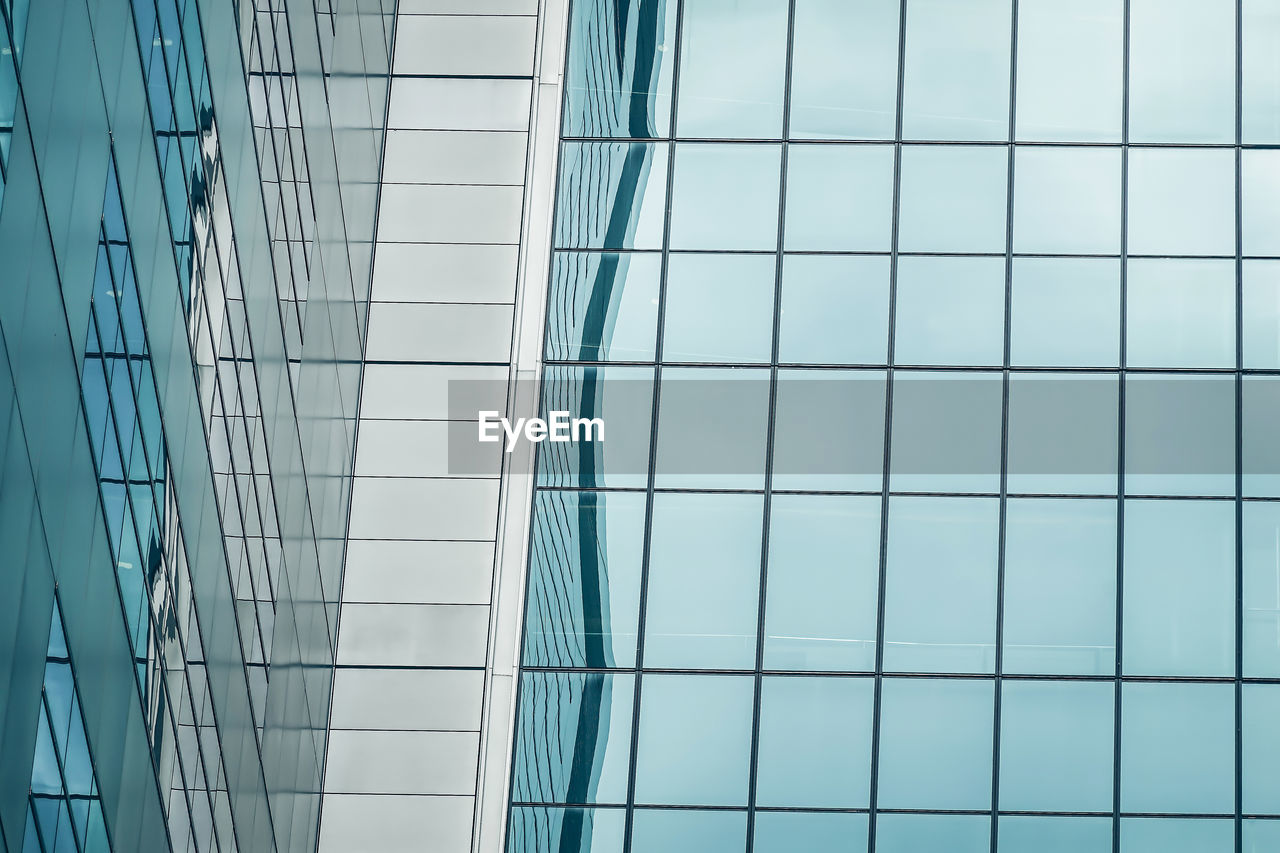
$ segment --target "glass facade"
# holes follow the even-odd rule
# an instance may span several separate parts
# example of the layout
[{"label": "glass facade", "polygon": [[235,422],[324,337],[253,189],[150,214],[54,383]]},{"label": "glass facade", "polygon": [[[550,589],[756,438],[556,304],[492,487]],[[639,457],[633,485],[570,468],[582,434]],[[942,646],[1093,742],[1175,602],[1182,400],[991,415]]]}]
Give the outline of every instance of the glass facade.
[{"label": "glass facade", "polygon": [[0,585],[0,852],[311,850],[316,848],[372,263],[395,9],[394,0],[300,3],[287,0],[91,0],[85,4],[0,0],[0,525],[7,547]]},{"label": "glass facade", "polygon": [[[545,344],[544,409],[564,400],[590,417],[624,378],[651,388],[623,440],[642,444],[640,469],[612,467],[596,450],[541,449],[532,521],[507,846],[512,853],[711,851],[1259,853],[1280,844],[1280,743],[1272,732],[1280,698],[1280,502],[1270,444],[1280,357],[1280,158],[1280,4],[1266,0],[572,0]],[[685,381],[759,388],[734,399],[732,468],[671,466],[682,444],[715,455],[718,400],[689,415]],[[831,382],[820,411],[788,408],[798,380]],[[781,460],[816,442],[828,468],[808,476]],[[840,409],[856,378],[879,392]],[[836,461],[849,446],[866,451],[856,467]]]}]

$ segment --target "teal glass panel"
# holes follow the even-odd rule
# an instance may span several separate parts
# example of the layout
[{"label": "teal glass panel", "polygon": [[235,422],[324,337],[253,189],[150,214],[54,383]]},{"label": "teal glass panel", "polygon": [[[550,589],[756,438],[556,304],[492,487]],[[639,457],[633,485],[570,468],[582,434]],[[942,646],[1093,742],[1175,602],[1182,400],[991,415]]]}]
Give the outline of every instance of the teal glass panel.
[{"label": "teal glass panel", "polygon": [[1018,0],[1016,137],[1021,141],[1096,142],[1120,142],[1123,113],[1123,74],[1124,0],[1080,0],[1067,4],[1051,0]]},{"label": "teal glass panel", "polygon": [[875,665],[880,533],[880,497],[839,496],[775,495],[771,504],[765,618],[764,665],[766,669],[825,671],[873,671]]},{"label": "teal glass panel", "polygon": [[1231,150],[1172,148],[1132,148],[1129,155],[1128,174],[1128,253],[1142,255],[1233,255],[1235,242],[1234,155]]},{"label": "teal glass panel", "polygon": [[508,853],[624,853],[626,809],[603,809],[517,807],[512,809],[507,846]]},{"label": "teal glass panel", "polygon": [[1235,135],[1236,3],[1226,0],[1131,0],[1129,26],[1129,139],[1134,142],[1233,143]]},{"label": "teal glass panel", "polygon": [[560,248],[599,249],[657,249],[662,247],[666,200],[668,144],[615,142],[563,143],[561,150],[560,177],[555,223],[555,247]]},{"label": "teal glass panel", "polygon": [[796,850],[803,850],[809,853],[867,853],[868,817],[864,814],[821,812],[813,813],[756,811],[753,848],[754,853],[791,853]]},{"label": "teal glass panel", "polygon": [[769,255],[680,254],[671,256],[668,262],[662,356],[664,362],[686,362],[767,363],[771,360],[776,270],[776,257]]},{"label": "teal glass panel", "polygon": [[795,3],[790,100],[790,134],[792,138],[892,139],[895,133],[900,3],[895,0],[799,0]]},{"label": "teal glass panel", "polygon": [[1015,156],[1015,181],[1013,227],[1013,246],[1015,252],[1050,254],[1118,254],[1120,250],[1121,220],[1121,150],[1117,148],[1018,147]]},{"label": "teal glass panel", "polygon": [[[1121,810],[1128,812],[1186,813],[1190,814],[1229,813],[1234,809],[1234,688],[1229,684],[1125,683],[1122,694],[1121,771]],[[1217,848],[1176,848],[1194,850]]]},{"label": "teal glass panel", "polygon": [[883,370],[845,370],[825,368],[820,370],[780,369],[776,386],[772,489],[826,492],[879,490],[883,485],[885,417],[887,378]]},{"label": "teal glass panel", "polygon": [[945,850],[949,853],[990,853],[990,816],[970,815],[891,814],[882,814],[877,817],[875,850],[879,853],[916,853]]},{"label": "teal glass panel", "polygon": [[1243,254],[1253,256],[1280,256],[1280,237],[1276,236],[1280,228],[1280,203],[1276,200],[1280,191],[1280,153],[1273,150],[1247,150],[1242,152],[1241,169],[1242,208],[1241,221]]},{"label": "teal glass panel", "polygon": [[920,365],[999,365],[1003,363],[1004,341],[1005,267],[1004,258],[904,257],[899,260],[895,309],[896,313],[894,360],[897,364]]},{"label": "teal glass panel", "polygon": [[767,677],[762,682],[756,798],[757,806],[812,808],[865,808],[869,801],[874,683],[870,678],[824,677]]},{"label": "teal glass panel", "polygon": [[886,572],[883,667],[888,672],[992,672],[995,664],[996,588],[999,541],[999,501],[982,498],[895,497],[890,499]]},{"label": "teal glass panel", "polygon": [[1233,820],[1211,819],[1127,818],[1120,821],[1120,842],[1119,853],[1232,853],[1235,847]]},{"label": "teal glass panel", "polygon": [[1143,436],[1143,441],[1126,441],[1124,451],[1126,493],[1137,495],[1229,496],[1235,493],[1235,380],[1230,376],[1195,374],[1130,374],[1125,377],[1125,423],[1127,436]]},{"label": "teal glass panel", "polygon": [[1242,689],[1242,734],[1241,738],[1242,782],[1242,811],[1248,814],[1280,814],[1280,732],[1274,723],[1280,716],[1280,684],[1245,684]]},{"label": "teal glass panel", "polygon": [[1007,0],[975,0],[961,4],[939,0],[910,0],[906,4],[905,65],[903,83],[903,134],[906,139],[966,140],[1007,140],[1010,108],[1010,61],[1012,4]]},{"label": "teal glass panel", "polygon": [[1242,853],[1264,853],[1276,849],[1280,849],[1280,820],[1247,819],[1242,822]]},{"label": "teal glass panel", "polygon": [[676,146],[670,217],[670,245],[671,249],[738,250],[775,250],[777,243],[781,146],[765,144],[681,143]]},{"label": "teal glass panel", "polygon": [[546,357],[550,360],[589,361],[652,361],[654,357],[662,257],[656,253],[558,252],[554,255],[548,299],[548,323],[546,335]]},{"label": "teal glass panel", "polygon": [[1272,144],[1280,142],[1280,68],[1275,61],[1275,45],[1280,39],[1280,9],[1273,0],[1244,0],[1241,4],[1242,28],[1242,82],[1241,93],[1243,142],[1247,144]]},{"label": "teal glass panel", "polygon": [[1280,503],[1264,502],[1244,502],[1242,509],[1243,592],[1243,673],[1245,677],[1280,678]]},{"label": "teal glass panel", "polygon": [[762,538],[763,502],[761,495],[663,493],[654,497],[648,573],[644,646],[644,665],[654,667],[709,668],[752,668],[755,662]]},{"label": "teal glass panel", "polygon": [[518,803],[626,803],[634,696],[634,676],[626,674],[547,672],[525,672],[521,679],[521,691],[513,770],[512,797]]},{"label": "teal glass panel", "polygon": [[1275,425],[1280,419],[1280,377],[1272,374],[1242,376],[1241,387],[1241,486],[1244,497],[1280,497],[1280,447],[1275,440]]},{"label": "teal glass panel", "polygon": [[1107,494],[1116,492],[1119,449],[1119,377],[1110,373],[1054,373],[1039,371],[1011,374],[1008,391],[1006,484],[1009,492],[1033,494]]},{"label": "teal glass panel", "polygon": [[1008,153],[1004,147],[985,146],[907,145],[902,148],[899,224],[899,251],[906,252],[1004,253],[1007,212]]},{"label": "teal glass panel", "polygon": [[1112,799],[1115,693],[1114,683],[1059,681],[1006,681],[1002,682],[1000,761],[1000,806],[1002,810],[1078,812],[1111,810]]},{"label": "teal glass panel", "polygon": [[785,249],[789,251],[888,251],[891,245],[894,169],[894,151],[892,146],[822,144],[818,145],[794,144],[788,147],[787,166]]},{"label": "teal glass panel", "polygon": [[770,394],[769,370],[763,369],[726,368],[664,368],[662,373],[654,483],[659,488],[729,489],[762,489],[764,482]]},{"label": "teal glass panel", "polygon": [[733,138],[780,138],[782,130],[788,24],[788,4],[786,0],[690,0],[684,4],[681,38],[680,77],[678,84],[677,135],[681,137]]},{"label": "teal glass panel", "polygon": [[[641,680],[641,701],[635,772],[635,802],[645,804],[745,806],[747,800],[754,689],[754,678],[747,676],[646,674]],[[663,847],[643,848],[658,851]]]},{"label": "teal glass panel", "polygon": [[1067,258],[1015,258],[1013,262],[1010,329],[1010,358],[1013,365],[1024,366],[1099,367],[1118,366],[1121,334],[1120,266],[1118,260]]},{"label": "teal glass panel", "polygon": [[[555,412],[566,412],[558,418],[600,419],[606,426],[604,440],[567,442],[544,442],[538,445],[538,485],[619,488],[643,486],[647,482],[654,390],[654,371],[652,367],[620,365],[594,366],[548,365],[543,374],[541,406],[544,417],[552,417]],[[492,465],[474,445],[465,445],[451,462],[460,466],[469,462],[477,467],[470,470],[485,471]],[[466,458],[469,453],[478,457],[474,460]],[[593,426],[593,437],[600,431]]]},{"label": "teal glass panel", "polygon": [[1232,675],[1235,669],[1235,506],[1229,501],[1190,501],[1129,500],[1125,502],[1123,628],[1125,673],[1131,675]]},{"label": "teal glass panel", "polygon": [[537,493],[531,539],[530,566],[525,623],[524,664],[536,666],[633,666],[635,659],[646,501],[642,494],[556,491]]},{"label": "teal glass panel", "polygon": [[566,68],[563,134],[570,137],[619,137],[640,138],[669,136],[670,126],[677,3],[672,0],[589,0],[571,4],[568,58]]},{"label": "teal glass panel", "polygon": [[942,371],[898,371],[893,378],[893,404],[890,487],[895,491],[966,493],[997,493],[1000,481],[1003,380],[998,372]]},{"label": "teal glass panel", "polygon": [[1280,261],[1244,261],[1242,269],[1242,334],[1243,368],[1280,369]]},{"label": "teal glass panel", "polygon": [[887,356],[890,263],[886,256],[791,255],[784,259],[781,284],[782,290],[779,326],[779,360],[784,363],[811,364],[885,364]]},{"label": "teal glass panel", "polygon": [[1117,505],[1111,500],[1009,499],[1006,510],[1003,615],[1003,670],[1009,673],[1107,675],[1114,673],[1116,626],[1116,553]]},{"label": "teal glass panel", "polygon": [[[882,686],[879,741],[878,802],[883,809],[985,809],[990,807],[993,763],[992,740],[994,691],[992,681],[969,679],[922,679],[886,678]],[[893,848],[907,850],[932,849],[932,845]]]},{"label": "teal glass panel", "polygon": [[741,811],[712,811],[653,809],[637,809],[634,814],[630,851],[637,853],[741,853],[746,850],[746,813]]},{"label": "teal glass panel", "polygon": [[1140,259],[1128,261],[1126,329],[1128,367],[1200,368],[1235,367],[1235,264],[1228,260],[1175,260]]},{"label": "teal glass panel", "polygon": [[1001,816],[998,825],[998,853],[1112,853],[1113,835],[1113,821],[1109,818],[1040,816]]}]

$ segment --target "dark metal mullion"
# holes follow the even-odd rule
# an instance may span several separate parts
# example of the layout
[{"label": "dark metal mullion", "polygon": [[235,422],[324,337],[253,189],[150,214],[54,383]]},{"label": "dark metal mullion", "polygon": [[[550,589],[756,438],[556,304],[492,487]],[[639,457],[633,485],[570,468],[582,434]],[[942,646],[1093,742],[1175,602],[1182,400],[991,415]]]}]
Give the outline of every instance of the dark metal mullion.
[{"label": "dark metal mullion", "polygon": [[877,616],[872,714],[871,755],[868,806],[868,851],[874,851],[876,847],[880,737],[883,690],[883,659],[886,607],[888,517],[890,505],[892,428],[896,299],[901,189],[902,143],[907,13],[907,0],[899,0],[898,45],[896,91],[889,286],[889,303],[885,376],[885,404],[877,591]]},{"label": "dark metal mullion", "polygon": [[656,140],[667,145],[667,153],[663,232],[656,325],[651,420],[640,585],[638,593],[639,608],[636,636],[636,650],[628,775],[624,826],[623,853],[631,853],[635,810],[635,794],[643,676],[644,647],[656,471],[660,397],[670,239],[672,200],[676,154],[674,138],[677,119],[683,34],[684,0],[677,0],[673,50],[671,108],[666,140]]},{"label": "dark metal mullion", "polygon": [[746,835],[746,853],[753,853],[758,776],[759,746],[762,711],[766,600],[771,516],[773,459],[776,436],[778,372],[782,283],[784,263],[785,233],[790,123],[790,106],[793,62],[796,0],[789,0],[785,50],[784,91],[782,106],[782,138],[780,156],[778,208],[768,410],[764,474],[760,561],[757,598],[758,609],[751,738],[749,764]]},{"label": "dark metal mullion", "polygon": [[1113,853],[1119,853],[1121,841],[1121,816],[1123,677],[1123,582],[1125,483],[1125,450],[1127,363],[1127,306],[1129,129],[1130,0],[1123,0],[1122,21],[1122,70],[1121,159],[1121,219],[1119,275],[1120,325],[1117,421],[1117,461],[1115,573],[1115,641],[1113,716],[1112,841]]},{"label": "dark metal mullion", "polygon": [[1235,611],[1234,756],[1234,846],[1236,851],[1243,851],[1243,657],[1244,639],[1243,632],[1244,610],[1243,581],[1243,382],[1243,240],[1242,231],[1243,185],[1242,181],[1243,155],[1241,147],[1243,140],[1243,0],[1235,2],[1235,164],[1234,187],[1235,239],[1235,326],[1236,342],[1235,411],[1235,576]]},{"label": "dark metal mullion", "polygon": [[991,853],[997,853],[999,832],[999,809],[1003,676],[1003,627],[1007,517],[1010,391],[1012,278],[1013,258],[1017,73],[1019,22],[1019,0],[1012,0],[1010,29],[1008,137],[1009,141],[1006,184],[1006,228],[1003,332],[1002,411],[997,545],[995,631],[992,736],[991,818],[989,843]]}]

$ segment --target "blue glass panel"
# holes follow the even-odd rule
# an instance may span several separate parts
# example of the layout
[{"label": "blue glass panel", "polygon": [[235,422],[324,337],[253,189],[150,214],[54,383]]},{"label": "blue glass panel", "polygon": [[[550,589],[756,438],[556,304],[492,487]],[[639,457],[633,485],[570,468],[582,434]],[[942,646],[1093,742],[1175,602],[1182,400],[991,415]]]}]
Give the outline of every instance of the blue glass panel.
[{"label": "blue glass panel", "polygon": [[671,249],[744,250],[775,250],[777,243],[779,212],[781,146],[765,144],[727,144],[683,143],[676,146],[670,217],[670,245]]},{"label": "blue glass panel", "polygon": [[785,258],[782,276],[782,308],[779,330],[779,360],[784,363],[819,364],[886,364],[889,303],[889,257],[817,255],[792,255]]},{"label": "blue glass panel", "polygon": [[1280,38],[1280,11],[1272,0],[1243,0],[1241,5],[1242,25],[1242,85],[1241,94],[1243,143],[1280,143],[1280,70],[1275,63],[1274,46]]},{"label": "blue glass panel", "polygon": [[1007,207],[1008,154],[1006,148],[994,146],[907,145],[902,148],[900,199],[899,249],[904,252],[963,252],[1004,253]]},{"label": "blue glass panel", "polygon": [[721,811],[639,809],[635,811],[630,850],[634,853],[741,853],[746,849],[746,816],[745,812]]},{"label": "blue glass panel", "polygon": [[1267,853],[1280,848],[1280,821],[1274,820],[1244,820],[1242,830],[1243,840],[1242,853]]},{"label": "blue glass panel", "polygon": [[949,853],[990,853],[990,816],[957,815],[882,814],[877,817],[875,852],[880,853],[922,853],[926,851],[945,851]]},{"label": "blue glass panel", "polygon": [[63,787],[57,754],[50,732],[48,722],[42,704],[39,718],[31,781],[31,792],[39,794],[62,794]]},{"label": "blue glass panel", "polygon": [[1122,698],[1121,771],[1121,807],[1125,812],[1202,813],[1230,813],[1234,807],[1234,688],[1229,684],[1125,683]]},{"label": "blue glass panel", "polygon": [[510,829],[507,844],[507,853],[622,853],[624,848],[626,809],[579,809],[518,807],[512,809]]},{"label": "blue glass panel", "polygon": [[770,255],[681,254],[671,256],[668,263],[663,339],[663,362],[687,362],[768,363],[771,357],[776,265],[775,257]]},{"label": "blue glass panel", "polygon": [[663,242],[668,146],[639,143],[566,143],[561,147],[560,182],[555,227],[555,246],[563,248],[660,249]]},{"label": "blue glass panel", "polygon": [[1017,258],[1013,261],[1011,307],[1010,354],[1011,364],[1031,366],[1072,366],[1095,367],[1118,366],[1121,334],[1120,265],[1116,260],[1073,258]]},{"label": "blue glass panel", "polygon": [[998,827],[999,853],[1112,853],[1113,835],[1113,821],[1109,818],[1017,816],[1001,816]]},{"label": "blue glass panel", "polygon": [[899,260],[895,308],[896,314],[894,357],[896,364],[923,365],[1001,365],[1004,358],[1005,263],[1003,258],[980,258],[906,257]]},{"label": "blue glass panel", "polygon": [[894,170],[894,151],[892,146],[793,144],[788,149],[784,247],[789,251],[889,251],[891,242]]},{"label": "blue glass panel", "polygon": [[1118,254],[1120,250],[1121,220],[1121,152],[1119,148],[1019,147],[1015,157],[1015,189],[1013,228],[1014,252],[1053,254]]},{"label": "blue glass panel", "polygon": [[595,252],[560,252],[555,255],[552,268],[546,340],[546,358],[554,360],[623,360],[652,361],[654,357],[661,265],[659,254]]},{"label": "blue glass panel", "polygon": [[1233,820],[1193,819],[1128,818],[1120,821],[1120,844],[1119,853],[1232,853],[1235,847]]},{"label": "blue glass panel", "polygon": [[1128,250],[1131,254],[1178,255],[1230,255],[1234,253],[1235,231],[1234,178],[1234,153],[1229,150],[1169,148],[1135,148],[1130,151],[1128,170]]},{"label": "blue glass panel", "polygon": [[801,850],[811,853],[867,853],[868,817],[864,814],[837,813],[770,812],[757,811],[755,816],[753,853],[790,853]]},{"label": "blue glass panel", "polygon": [[1280,503],[1262,502],[1245,502],[1242,509],[1243,591],[1243,674],[1247,677],[1280,677]]},{"label": "blue glass panel", "polygon": [[1245,684],[1243,688],[1242,701],[1242,809],[1245,814],[1280,814],[1280,732],[1275,724],[1280,717],[1280,685]]},{"label": "blue glass panel", "polygon": [[1128,367],[1218,368],[1235,367],[1235,263],[1227,260],[1171,260],[1137,259],[1128,262],[1126,331]]}]

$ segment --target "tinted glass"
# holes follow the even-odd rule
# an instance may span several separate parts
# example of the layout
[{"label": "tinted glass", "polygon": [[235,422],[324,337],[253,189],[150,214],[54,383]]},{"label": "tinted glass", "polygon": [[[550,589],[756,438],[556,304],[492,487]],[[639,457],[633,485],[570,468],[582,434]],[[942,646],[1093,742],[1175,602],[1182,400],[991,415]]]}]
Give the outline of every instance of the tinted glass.
[{"label": "tinted glass", "polygon": [[776,262],[775,257],[763,255],[681,254],[670,257],[667,275],[666,303],[664,315],[663,360],[669,362],[717,362],[740,363],[767,362],[771,359]]},{"label": "tinted glass", "polygon": [[788,148],[785,249],[796,251],[889,251],[891,242],[894,170],[894,152],[892,146],[844,145],[795,145]]},{"label": "tinted glass", "polygon": [[967,252],[1003,253],[1005,248],[1005,226],[1007,215],[1008,154],[1004,148],[993,146],[903,146],[902,148],[899,225],[899,250],[906,252]]},{"label": "tinted glass", "polygon": [[546,335],[546,358],[554,360],[596,361],[619,360],[652,361],[656,340],[658,297],[661,273],[661,256],[655,253],[559,252],[554,255],[548,299],[548,323]]},{"label": "tinted glass", "polygon": [[671,219],[670,247],[676,249],[755,250],[776,249],[781,149],[776,145],[708,144],[687,143],[676,146]]},{"label": "tinted glass", "polygon": [[785,363],[848,364],[882,364],[886,362],[889,306],[889,259],[885,257],[805,255],[792,255],[785,258],[782,275],[782,309],[779,328],[779,359]]}]

